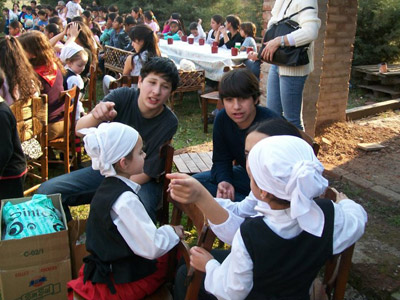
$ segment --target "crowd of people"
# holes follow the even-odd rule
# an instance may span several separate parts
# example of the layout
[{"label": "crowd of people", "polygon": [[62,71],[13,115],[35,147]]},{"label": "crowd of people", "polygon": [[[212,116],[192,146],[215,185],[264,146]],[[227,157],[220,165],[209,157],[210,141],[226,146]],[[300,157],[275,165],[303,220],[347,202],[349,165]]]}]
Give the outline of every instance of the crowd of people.
[{"label": "crowd of people", "polygon": [[[317,37],[320,24],[316,0],[276,0],[269,26],[290,15],[301,27],[298,31],[266,41],[258,54],[255,38],[256,28],[252,22],[242,22],[237,15],[212,15],[209,32],[204,31],[201,18],[191,22],[187,30],[180,14],[175,11],[161,27],[152,11],[134,7],[129,14],[121,14],[117,6],[99,7],[95,1],[83,9],[79,0],[59,1],[56,7],[39,5],[33,0],[30,6],[4,8],[6,37],[0,37],[0,138],[2,145],[0,152],[0,199],[22,197],[27,167],[11,105],[45,93],[48,98],[48,140],[63,136],[64,105],[59,99],[60,92],[77,86],[81,92],[77,105],[76,132],[82,139],[93,165],[51,179],[41,184],[36,193],[48,195],[60,192],[67,219],[72,219],[69,207],[90,203],[90,212],[86,230],[87,236],[86,247],[90,255],[85,258],[78,278],[68,282],[70,300],[74,293],[85,299],[141,299],[155,291],[166,279],[168,253],[184,236],[182,226],[156,226],[156,211],[162,197],[164,162],[159,155],[160,146],[173,139],[178,127],[178,118],[166,103],[179,84],[179,74],[176,64],[167,57],[162,57],[158,44],[158,39],[180,40],[184,35],[229,49],[240,43],[240,50],[248,52],[247,68],[236,69],[224,74],[217,89],[224,107],[216,116],[213,129],[213,165],[211,170],[191,176],[180,174],[168,174],[170,195],[176,202],[195,203],[204,214],[216,235],[231,246],[231,250],[211,254],[198,246],[191,249],[191,266],[207,273],[198,299],[309,299],[310,287],[320,268],[329,257],[342,251],[362,237],[368,216],[362,207],[342,194],[337,203],[321,198],[329,183],[322,175],[323,168],[309,144],[303,140],[301,113],[303,88],[308,75],[313,69],[313,42]],[[104,98],[88,113],[79,101],[84,96],[91,65],[104,70],[104,56],[102,50],[106,45],[133,52],[125,61],[123,75],[139,76],[138,84],[109,91],[110,83],[117,78],[106,74],[103,79]],[[272,62],[274,53],[280,48],[308,45],[309,64],[301,66],[272,65],[269,71],[267,89],[267,107],[260,106],[260,62]],[[184,280],[186,269],[182,267],[177,271],[173,299],[184,299],[186,291]]]}]

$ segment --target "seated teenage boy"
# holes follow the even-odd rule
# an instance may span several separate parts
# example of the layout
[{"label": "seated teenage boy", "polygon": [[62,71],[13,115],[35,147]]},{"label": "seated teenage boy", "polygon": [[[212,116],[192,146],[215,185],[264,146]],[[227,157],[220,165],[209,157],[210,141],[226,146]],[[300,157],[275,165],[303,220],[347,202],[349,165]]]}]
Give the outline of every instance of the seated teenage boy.
[{"label": "seated teenage boy", "polygon": [[[164,167],[164,163],[159,156],[160,145],[171,139],[177,130],[178,121],[175,115],[165,104],[171,94],[176,88],[179,82],[179,75],[175,65],[169,58],[154,57],[143,65],[138,84],[138,89],[126,87],[114,90],[103,99],[90,113],[79,120],[76,127],[77,131],[83,128],[96,127],[103,122],[115,121],[131,126],[137,130],[142,138],[144,145],[143,149],[146,154],[144,166],[144,173],[135,176],[132,180],[142,186],[138,193],[149,215],[155,220],[155,212],[162,193],[162,183],[158,179]],[[56,177],[42,184],[37,193],[46,194],[61,193],[64,209],[67,213],[67,218],[71,218],[68,207],[90,203],[94,193],[104,178],[99,172],[89,167]]]},{"label": "seated teenage boy", "polygon": [[[250,193],[250,181],[246,171],[245,146],[245,138],[248,128],[254,124],[262,121],[274,118],[281,118],[280,116],[269,109],[258,105],[260,93],[258,80],[249,69],[237,69],[225,74],[221,80],[219,88],[219,95],[225,107],[218,114],[214,122],[213,135],[213,165],[211,171],[204,172],[196,174],[193,177],[200,181],[214,197],[230,199],[234,201],[241,201]],[[236,165],[232,165],[235,160]]]}]

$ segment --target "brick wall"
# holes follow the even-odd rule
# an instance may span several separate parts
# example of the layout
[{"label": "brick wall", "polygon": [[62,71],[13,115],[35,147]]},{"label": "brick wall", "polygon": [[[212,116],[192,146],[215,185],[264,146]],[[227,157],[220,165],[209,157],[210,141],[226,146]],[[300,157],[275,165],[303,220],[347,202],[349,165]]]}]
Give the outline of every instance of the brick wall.
[{"label": "brick wall", "polygon": [[[314,59],[315,70],[309,75],[307,80],[303,95],[303,116],[306,132],[314,137],[315,128],[322,123],[329,121],[344,120],[347,103],[348,93],[348,84],[350,76],[354,37],[355,37],[357,10],[357,0],[318,0],[319,16],[321,20],[321,27],[318,38],[315,42]],[[263,64],[261,69],[262,73],[261,80],[262,90],[264,94],[261,100],[265,104],[266,79],[269,69],[267,64]],[[273,5],[276,0],[265,0],[263,6],[263,12],[264,21],[268,22]]]}]

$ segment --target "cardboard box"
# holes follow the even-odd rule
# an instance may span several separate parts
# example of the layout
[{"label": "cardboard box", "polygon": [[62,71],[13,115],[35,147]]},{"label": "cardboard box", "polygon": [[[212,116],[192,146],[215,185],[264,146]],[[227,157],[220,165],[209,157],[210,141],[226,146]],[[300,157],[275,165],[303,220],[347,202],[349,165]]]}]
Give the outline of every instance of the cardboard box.
[{"label": "cardboard box", "polygon": [[82,235],[85,233],[86,227],[86,223],[87,219],[80,219],[76,220],[72,220],[68,222],[68,228],[70,247],[71,260],[72,278],[74,279],[78,277],[79,271],[83,263],[83,258],[90,254],[86,249],[86,236],[84,241],[81,240]]},{"label": "cardboard box", "polygon": [[[68,236],[68,229],[64,212],[62,207],[60,194],[47,196],[52,200],[54,207],[61,212],[64,225],[66,229],[59,232],[18,239],[0,241],[0,299],[9,300],[22,300],[27,299],[34,300],[36,299],[53,300],[67,299],[67,291],[66,284],[71,278],[71,271],[70,254]],[[2,210],[5,203],[9,201],[13,204],[17,204],[32,199],[29,197],[25,198],[11,199],[1,201],[0,221],[0,232],[3,232]]]}]

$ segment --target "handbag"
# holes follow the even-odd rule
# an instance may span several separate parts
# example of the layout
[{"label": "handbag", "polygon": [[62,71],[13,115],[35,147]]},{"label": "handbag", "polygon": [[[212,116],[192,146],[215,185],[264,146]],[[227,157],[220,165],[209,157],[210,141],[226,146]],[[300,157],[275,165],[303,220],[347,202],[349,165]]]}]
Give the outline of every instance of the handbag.
[{"label": "handbag", "polygon": [[[275,52],[271,63],[276,65],[289,66],[300,66],[309,64],[309,59],[307,51],[309,47],[309,44],[301,46],[297,47],[294,46],[279,48]],[[265,34],[263,41],[263,45],[259,52],[258,57],[260,59],[262,59],[261,54],[265,47],[265,43],[279,36],[283,36],[288,34],[301,28],[297,22],[291,20],[292,17],[307,9],[313,9],[315,8],[310,6],[304,8],[297,12],[287,17],[282,19],[276,23],[272,24]],[[292,0],[287,7],[284,13],[285,14],[290,5]]]}]

